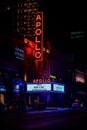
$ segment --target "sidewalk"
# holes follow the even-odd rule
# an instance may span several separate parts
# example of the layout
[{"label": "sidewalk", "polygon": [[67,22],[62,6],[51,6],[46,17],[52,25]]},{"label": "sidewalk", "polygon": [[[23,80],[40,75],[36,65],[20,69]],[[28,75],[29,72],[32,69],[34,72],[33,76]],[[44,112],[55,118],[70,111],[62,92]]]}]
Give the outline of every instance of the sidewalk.
[{"label": "sidewalk", "polygon": [[28,112],[32,114],[33,112],[33,114],[38,113],[49,113],[53,111],[61,112],[71,109],[67,107],[46,107],[45,109],[39,110],[33,110],[30,108],[27,109],[27,113]]},{"label": "sidewalk", "polygon": [[58,107],[46,107],[45,109],[47,110],[51,110],[58,109]]}]

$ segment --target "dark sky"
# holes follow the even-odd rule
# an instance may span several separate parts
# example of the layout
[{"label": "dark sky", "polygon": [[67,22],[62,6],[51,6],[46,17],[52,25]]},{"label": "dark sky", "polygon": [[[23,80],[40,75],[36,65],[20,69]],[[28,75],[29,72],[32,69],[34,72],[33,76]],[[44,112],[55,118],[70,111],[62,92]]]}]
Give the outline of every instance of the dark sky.
[{"label": "dark sky", "polygon": [[51,41],[51,45],[54,46],[59,49],[60,46],[66,50],[71,51],[75,51],[78,56],[78,60],[83,59],[80,61],[87,62],[85,61],[86,55],[86,41],[84,40],[79,40],[69,41],[65,40],[67,36],[68,33],[72,31],[84,31],[87,36],[87,11],[86,2],[82,1],[83,0],[79,1],[73,0],[68,1],[46,0],[39,0],[41,1],[41,5],[42,11],[44,11],[46,25],[45,30],[46,30],[46,34],[47,38]]},{"label": "dark sky", "polygon": [[85,31],[86,33],[87,27],[87,13],[86,13],[87,11],[86,2],[84,3],[83,1],[79,1],[73,0],[67,1],[47,0],[40,0],[41,4],[42,11],[44,12],[44,17],[46,25],[45,27],[47,38],[51,40],[55,45],[56,46],[57,46],[56,44],[58,40],[60,41],[62,37],[63,40],[63,35],[67,35],[67,32],[76,31]]},{"label": "dark sky", "polygon": [[80,30],[83,29],[87,22],[86,17],[87,13],[86,15],[87,10],[86,7],[86,3],[82,2],[83,1],[78,1],[78,2],[70,0],[70,2],[64,1],[58,2],[60,1],[55,0],[51,1],[53,0],[40,0],[41,2],[41,7],[44,12],[46,21],[48,26],[48,32],[49,36],[52,36],[56,38],[57,37],[57,33],[67,31],[73,30],[77,28],[77,29],[79,28]]}]

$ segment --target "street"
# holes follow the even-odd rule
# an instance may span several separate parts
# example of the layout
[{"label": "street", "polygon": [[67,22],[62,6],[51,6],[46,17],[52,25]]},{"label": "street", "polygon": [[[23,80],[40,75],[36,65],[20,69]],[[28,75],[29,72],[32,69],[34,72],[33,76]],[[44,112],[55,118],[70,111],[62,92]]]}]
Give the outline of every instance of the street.
[{"label": "street", "polygon": [[83,109],[79,109],[63,108],[58,108],[60,109],[50,110],[36,111],[32,112],[26,111],[28,112],[12,113],[7,113],[5,116],[4,114],[0,120],[1,124],[0,128],[1,126],[0,130],[22,130],[39,129],[45,129],[43,130],[50,129],[54,129],[54,128],[59,130],[68,129],[68,130],[75,129],[79,129],[79,128],[83,130],[87,128],[86,122],[87,118],[87,110]]}]

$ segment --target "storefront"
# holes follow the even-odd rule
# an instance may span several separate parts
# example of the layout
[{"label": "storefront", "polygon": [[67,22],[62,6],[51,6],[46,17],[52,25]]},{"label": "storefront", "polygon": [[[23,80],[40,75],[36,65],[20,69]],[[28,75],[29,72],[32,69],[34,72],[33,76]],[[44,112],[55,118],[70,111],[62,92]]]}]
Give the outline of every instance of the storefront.
[{"label": "storefront", "polygon": [[61,105],[63,102],[62,103],[63,99],[64,96],[63,96],[65,92],[64,84],[52,83],[28,83],[27,81],[26,86],[26,102],[27,106],[31,106],[36,104],[36,105],[38,104],[39,106],[45,108],[43,107],[56,106]]}]

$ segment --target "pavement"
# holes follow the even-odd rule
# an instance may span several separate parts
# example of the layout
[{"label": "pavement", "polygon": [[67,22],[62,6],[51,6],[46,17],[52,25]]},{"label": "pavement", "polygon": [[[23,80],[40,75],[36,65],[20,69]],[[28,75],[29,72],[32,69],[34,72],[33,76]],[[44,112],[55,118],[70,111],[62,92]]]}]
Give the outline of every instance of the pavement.
[{"label": "pavement", "polygon": [[32,110],[29,108],[28,107],[27,112],[32,113],[42,113],[47,112],[57,111],[61,112],[59,111],[63,112],[62,111],[70,110],[70,108],[66,107],[47,107],[43,110]]}]

